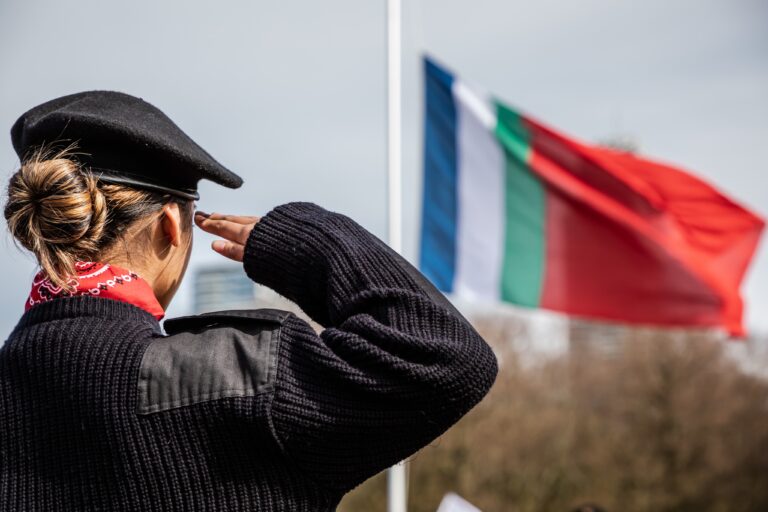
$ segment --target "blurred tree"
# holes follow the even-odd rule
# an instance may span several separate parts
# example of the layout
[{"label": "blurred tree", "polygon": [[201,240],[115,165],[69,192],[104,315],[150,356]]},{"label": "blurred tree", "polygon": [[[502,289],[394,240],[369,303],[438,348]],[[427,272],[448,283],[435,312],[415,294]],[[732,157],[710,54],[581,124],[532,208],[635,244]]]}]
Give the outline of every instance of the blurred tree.
[{"label": "blurred tree", "polygon": [[[410,511],[434,512],[445,492],[455,491],[486,512],[563,512],[585,503],[598,503],[607,511],[640,512],[755,512],[768,510],[768,381],[742,371],[726,353],[726,343],[712,332],[626,328],[609,330],[617,340],[613,350],[577,350],[533,364],[522,359],[510,337],[524,335],[524,328],[500,318],[483,317],[474,321],[477,328],[501,355],[501,374],[488,397],[444,436],[412,458],[410,469]],[[386,478],[379,474],[349,495],[338,509],[342,512],[385,512]],[[605,336],[605,328],[594,324],[595,336]],[[589,325],[580,327],[581,336],[588,336]]]}]

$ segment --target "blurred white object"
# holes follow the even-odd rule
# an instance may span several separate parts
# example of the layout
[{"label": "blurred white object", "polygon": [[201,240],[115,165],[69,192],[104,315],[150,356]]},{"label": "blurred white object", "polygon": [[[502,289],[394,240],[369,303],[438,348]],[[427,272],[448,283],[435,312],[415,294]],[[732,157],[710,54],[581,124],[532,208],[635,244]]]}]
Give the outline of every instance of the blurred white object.
[{"label": "blurred white object", "polygon": [[437,512],[481,512],[480,510],[459,496],[453,493],[450,493],[445,495],[439,506]]}]

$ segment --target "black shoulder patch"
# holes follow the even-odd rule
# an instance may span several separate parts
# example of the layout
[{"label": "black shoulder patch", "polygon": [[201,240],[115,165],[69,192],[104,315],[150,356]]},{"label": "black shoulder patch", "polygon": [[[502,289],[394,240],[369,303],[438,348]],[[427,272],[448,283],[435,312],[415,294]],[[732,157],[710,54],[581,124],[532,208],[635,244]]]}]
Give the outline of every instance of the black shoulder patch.
[{"label": "black shoulder patch", "polygon": [[221,398],[253,396],[271,389],[275,378],[280,327],[290,312],[268,309],[215,312],[166,320],[164,326],[168,336],[158,338],[151,342],[142,358],[138,380],[139,395],[137,413],[144,415]]}]

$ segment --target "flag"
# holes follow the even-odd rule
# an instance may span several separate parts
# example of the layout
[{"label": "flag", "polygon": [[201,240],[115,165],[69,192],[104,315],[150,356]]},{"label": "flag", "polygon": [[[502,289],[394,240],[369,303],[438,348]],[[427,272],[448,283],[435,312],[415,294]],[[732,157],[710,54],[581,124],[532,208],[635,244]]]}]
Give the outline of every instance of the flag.
[{"label": "flag", "polygon": [[580,142],[478,91],[433,61],[425,59],[425,152],[420,269],[440,290],[468,299],[502,301],[527,307],[547,309],[581,317],[629,323],[675,326],[720,327],[735,335],[742,335],[742,301],[738,290],[765,224],[761,219],[702,180],[678,168],[629,153]]}]

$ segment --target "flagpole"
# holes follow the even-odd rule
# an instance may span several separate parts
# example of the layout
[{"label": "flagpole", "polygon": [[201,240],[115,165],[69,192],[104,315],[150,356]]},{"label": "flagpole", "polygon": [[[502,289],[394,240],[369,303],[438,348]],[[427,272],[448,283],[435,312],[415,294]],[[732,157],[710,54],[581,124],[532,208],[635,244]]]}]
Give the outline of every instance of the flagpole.
[{"label": "flagpole", "polygon": [[388,36],[387,52],[388,96],[388,138],[388,212],[389,218],[388,227],[389,245],[400,254],[402,250],[402,214],[401,153],[401,0],[387,0],[388,4],[387,14]]},{"label": "flagpole", "polygon": [[[390,247],[398,253],[402,253],[402,203],[401,130],[402,126],[401,115],[401,0],[387,0],[387,125],[388,203],[388,237]],[[406,462],[404,461],[388,469],[388,512],[407,512],[407,481]]]}]

